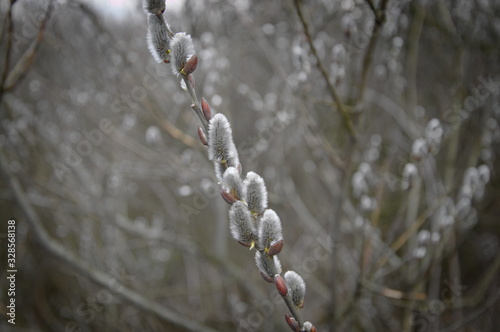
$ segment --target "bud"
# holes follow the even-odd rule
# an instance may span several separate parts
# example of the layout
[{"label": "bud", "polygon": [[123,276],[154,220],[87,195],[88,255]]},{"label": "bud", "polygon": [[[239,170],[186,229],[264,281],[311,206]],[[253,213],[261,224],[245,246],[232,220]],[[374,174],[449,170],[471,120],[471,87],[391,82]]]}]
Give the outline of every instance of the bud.
[{"label": "bud", "polygon": [[151,54],[158,63],[163,62],[169,62],[169,40],[167,31],[168,29],[165,21],[162,15],[153,15],[149,14],[148,17],[148,28],[147,41],[149,50]]},{"label": "bud", "polygon": [[273,256],[278,254],[280,253],[282,249],[284,244],[284,240],[282,238],[281,240],[275,241],[272,242],[269,248],[268,253],[269,256]]},{"label": "bud", "polygon": [[246,201],[251,212],[255,214],[262,214],[267,207],[267,192],[265,184],[263,179],[259,175],[254,172],[248,172],[245,181],[244,180],[247,190]]},{"label": "bud", "polygon": [[404,167],[402,177],[401,188],[402,190],[406,190],[412,187],[418,175],[418,170],[414,163],[407,163]]},{"label": "bud", "polygon": [[428,123],[425,130],[425,135],[430,147],[432,151],[436,151],[439,147],[440,146],[443,134],[443,129],[441,123],[437,118],[432,118]]},{"label": "bud", "polygon": [[232,131],[228,120],[223,114],[218,113],[209,121],[208,140],[208,158],[214,161],[215,167],[215,172],[218,179],[221,180],[226,168],[231,166],[236,167],[239,163],[237,151],[232,138]]},{"label": "bud", "polygon": [[291,329],[291,330],[295,332],[299,332],[300,330],[299,324],[298,323],[293,316],[286,314],[285,313],[285,318],[287,323]]},{"label": "bud", "polygon": [[245,244],[249,244],[251,249],[252,249],[257,239],[257,232],[255,228],[255,224],[245,203],[240,201],[236,201],[232,206],[229,212],[230,222],[230,227],[231,233],[234,239],[241,242]]},{"label": "bud", "polygon": [[200,141],[205,145],[208,145],[207,141],[206,136],[202,128],[200,127],[202,126],[198,126],[198,130],[197,130]]},{"label": "bud", "polygon": [[274,283],[277,289],[279,294],[283,297],[285,297],[287,294],[287,288],[284,279],[278,274],[277,273],[274,277]]},{"label": "bud", "polygon": [[[280,220],[276,213],[272,209],[267,209],[260,220],[259,227],[259,248],[262,249],[269,255],[269,250],[272,242],[277,242],[282,240],[282,229]],[[279,243],[277,246],[279,247]]]},{"label": "bud", "polygon": [[180,74],[187,75],[182,73],[182,71],[186,65],[188,60],[194,55],[194,48],[191,37],[184,32],[180,32],[175,34],[171,40],[170,44],[171,52],[172,71],[174,75],[179,76]]},{"label": "bud", "polygon": [[490,178],[490,170],[488,166],[483,164],[484,165],[481,165],[477,168],[479,177],[483,184],[487,184],[489,182]]},{"label": "bud", "polygon": [[242,180],[238,171],[235,167],[230,167],[225,170],[223,175],[221,183],[222,189],[232,196],[237,200],[243,200],[246,195],[246,188]]},{"label": "bud", "polygon": [[227,203],[231,205],[235,203],[237,201],[236,198],[229,193],[224,190],[225,189],[221,189],[221,195],[222,197],[226,202]]},{"label": "bud", "polygon": [[206,120],[209,121],[210,121],[211,117],[211,111],[210,107],[208,103],[205,99],[206,98],[202,98],[201,105],[202,111]]},{"label": "bud", "polygon": [[[194,88],[195,90],[195,80],[193,75],[191,74],[189,75],[187,75],[187,81],[193,90]],[[181,82],[181,87],[183,82],[184,83],[185,83],[183,79]],[[187,86],[186,89],[187,91]]]},{"label": "bud", "polygon": [[165,0],[144,0],[143,3],[143,7],[144,11],[148,14],[159,15],[163,14],[165,10]]},{"label": "bud", "polygon": [[193,73],[196,70],[198,59],[195,53],[194,55],[192,55],[186,63],[181,71],[181,74],[184,75],[189,75]]},{"label": "bud", "polygon": [[424,230],[419,231],[418,236],[417,234],[418,243],[421,245],[426,245],[429,243],[431,235],[430,231],[424,229]]},{"label": "bud", "polygon": [[269,257],[262,256],[262,254],[258,251],[256,251],[255,261],[258,268],[262,276],[262,274],[266,276],[267,277],[263,277],[267,282],[268,278],[272,280],[271,282],[275,281],[274,280],[274,275],[276,274],[280,274],[282,271],[281,264],[278,258],[278,256],[273,256],[273,258],[272,262],[275,266],[268,266],[266,262],[270,262]]},{"label": "bud", "polygon": [[427,156],[429,152],[429,148],[427,140],[423,138],[417,138],[414,142],[412,146],[411,152],[411,156],[416,162],[420,161],[425,157]]},{"label": "bud", "polygon": [[307,321],[303,324],[302,331],[309,332],[311,332],[311,330],[313,327],[313,325],[308,321]]},{"label": "bud", "polygon": [[304,300],[305,295],[306,287],[305,283],[300,275],[293,271],[287,271],[284,276],[285,282],[287,286],[291,296],[292,300],[297,307],[302,308]]},{"label": "bud", "polygon": [[269,283],[273,283],[274,281],[274,279],[270,277],[267,273],[260,271],[259,271],[261,276],[265,281]]}]

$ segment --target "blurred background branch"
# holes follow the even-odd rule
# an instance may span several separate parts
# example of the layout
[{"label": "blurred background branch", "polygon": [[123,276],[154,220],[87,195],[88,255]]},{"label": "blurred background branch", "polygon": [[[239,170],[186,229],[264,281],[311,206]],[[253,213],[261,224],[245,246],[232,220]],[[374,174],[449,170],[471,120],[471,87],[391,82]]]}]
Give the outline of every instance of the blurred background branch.
[{"label": "blurred background branch", "polygon": [[[308,285],[303,315],[322,331],[493,331],[498,324],[499,208],[498,152],[500,140],[499,5],[494,1],[304,1],[297,2],[169,0],[165,14],[178,31],[190,31],[197,53],[196,88],[217,112],[224,113],[230,121],[244,171],[259,170],[267,182],[270,204],[282,219],[286,249],[280,256],[284,267],[298,271]],[[0,0],[0,69],[2,93],[0,101],[0,150],[3,170],[0,175],[0,261],[6,261],[6,221],[16,219],[18,307],[15,327],[0,319],[0,330],[160,331],[165,330],[272,331],[284,328],[281,313],[288,311],[278,294],[270,293],[245,251],[229,239],[227,212],[204,147],[195,137],[198,119],[168,66],[156,65],[145,49],[147,24],[138,1],[122,2],[121,6],[102,1]],[[338,101],[355,128],[357,143],[352,145],[350,135]],[[0,312],[5,313],[8,298],[0,293]],[[2,288],[8,282],[2,270]]]}]

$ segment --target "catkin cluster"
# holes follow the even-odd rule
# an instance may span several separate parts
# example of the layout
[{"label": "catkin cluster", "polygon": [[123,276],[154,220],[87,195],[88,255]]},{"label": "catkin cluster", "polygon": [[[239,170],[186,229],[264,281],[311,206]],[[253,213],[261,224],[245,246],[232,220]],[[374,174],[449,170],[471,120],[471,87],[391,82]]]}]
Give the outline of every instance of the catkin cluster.
[{"label": "catkin cluster", "polygon": [[[206,142],[209,159],[213,161],[216,175],[221,186],[221,195],[231,206],[229,213],[230,228],[233,238],[243,246],[256,249],[255,261],[261,275],[265,281],[275,284],[279,293],[291,307],[292,312],[303,307],[306,286],[302,277],[294,271],[288,271],[281,278],[281,264],[277,256],[282,250],[284,243],[280,218],[274,210],[268,208],[267,190],[263,178],[255,172],[249,171],[243,179],[237,150],[233,141],[231,126],[226,117],[220,113],[206,120],[209,122],[208,139],[203,137],[202,142]],[[315,327],[307,322],[301,325],[295,317],[287,315],[286,320],[293,331],[316,331]],[[205,110],[209,104],[205,104]],[[209,115],[210,111],[204,113]]]},{"label": "catkin cluster", "polygon": [[165,8],[165,0],[148,0],[143,2],[143,7],[148,17],[148,31],[147,38],[149,51],[157,62],[171,63],[172,71],[176,76],[183,75],[190,75],[196,68],[197,61],[191,36],[183,32],[173,34],[163,15]]},{"label": "catkin cluster", "polygon": [[[213,161],[215,173],[221,188],[221,197],[232,206],[229,211],[229,225],[232,237],[242,245],[251,249],[256,249],[255,262],[264,280],[274,284],[292,313],[285,316],[287,323],[293,331],[315,332],[316,328],[309,322],[303,322],[300,310],[303,306],[306,286],[302,277],[293,271],[287,271],[282,278],[281,264],[277,256],[282,250],[284,243],[281,222],[276,212],[268,208],[267,190],[263,178],[255,172],[250,171],[243,177],[237,150],[233,140],[231,126],[227,118],[221,112],[213,116],[209,105],[204,98],[199,106],[194,90],[194,84],[188,87],[184,85],[193,100],[193,108],[197,113],[205,128],[198,127],[198,134],[201,142],[207,147],[209,160]],[[183,77],[184,84],[194,82],[191,74],[196,70],[197,61],[191,37],[184,32],[173,33],[163,16],[165,9],[165,0],[145,0],[142,5],[148,17],[148,45],[150,52],[157,62],[171,63],[173,75]]]}]

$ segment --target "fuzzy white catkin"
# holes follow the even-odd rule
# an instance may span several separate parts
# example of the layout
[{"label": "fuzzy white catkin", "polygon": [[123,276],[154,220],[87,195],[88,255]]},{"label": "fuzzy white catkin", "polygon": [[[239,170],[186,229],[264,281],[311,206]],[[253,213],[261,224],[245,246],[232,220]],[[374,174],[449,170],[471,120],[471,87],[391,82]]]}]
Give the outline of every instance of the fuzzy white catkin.
[{"label": "fuzzy white catkin", "polygon": [[244,202],[236,201],[232,206],[229,212],[230,222],[230,227],[231,233],[234,239],[245,243],[249,245],[257,240],[257,232],[255,228],[254,222]]},{"label": "fuzzy white catkin", "polygon": [[436,149],[439,147],[443,134],[443,129],[441,123],[438,119],[434,118],[428,122],[428,123],[425,130],[425,134],[426,138],[432,146]]},{"label": "fuzzy white catkin", "polygon": [[148,30],[147,39],[149,51],[157,62],[163,62],[169,59],[169,44],[168,31],[166,23],[162,15],[156,15],[148,14]]},{"label": "fuzzy white catkin", "polygon": [[172,39],[170,44],[171,50],[171,59],[172,71],[174,75],[179,76],[187,61],[195,52],[191,36],[183,32],[179,32],[174,35]]},{"label": "fuzzy white catkin", "polygon": [[216,175],[219,181],[221,181],[225,170],[228,167],[236,167],[239,163],[238,154],[232,138],[232,132],[229,121],[227,119],[223,114],[218,113],[209,121],[208,140],[208,158],[214,161]]},{"label": "fuzzy white catkin", "polygon": [[222,178],[221,185],[224,190],[229,193],[234,197],[239,200],[245,200],[246,196],[246,188],[241,178],[238,170],[234,167],[230,167],[225,170]]},{"label": "fuzzy white catkin", "polygon": [[406,190],[410,188],[417,178],[418,176],[418,170],[414,163],[407,163],[404,167],[402,177],[401,188],[402,190]]},{"label": "fuzzy white catkin", "polygon": [[417,160],[420,160],[427,156],[429,151],[428,147],[428,143],[426,139],[422,138],[417,138],[413,143],[411,151],[412,156]]},{"label": "fuzzy white catkin", "polygon": [[267,207],[268,202],[267,199],[267,191],[264,180],[259,175],[254,172],[248,172],[246,178],[244,182],[246,186],[247,191],[246,195],[246,199],[249,208],[253,213],[258,214],[262,213]]},{"label": "fuzzy white catkin", "polygon": [[276,273],[281,275],[282,269],[281,263],[277,256],[273,256],[273,260],[274,266],[275,271],[274,271],[269,267],[266,266],[263,260],[262,255],[259,251],[256,251],[255,260],[256,264],[260,271],[272,278]]},{"label": "fuzzy white catkin", "polygon": [[304,281],[302,277],[293,271],[287,271],[284,275],[284,279],[293,302],[297,306],[302,307],[303,301],[305,296],[306,286]]},{"label": "fuzzy white catkin", "polygon": [[267,209],[260,220],[259,227],[258,238],[259,236],[259,248],[262,249],[267,250],[274,241],[278,241],[283,238],[282,233],[282,229],[280,220],[277,214],[272,209]]},{"label": "fuzzy white catkin", "polygon": [[144,11],[148,14],[159,15],[163,13],[165,9],[165,0],[144,0],[143,3],[143,7]]},{"label": "fuzzy white catkin", "polygon": [[312,328],[313,324],[308,321],[307,321],[303,324],[303,328],[302,330],[306,332],[310,332]]}]

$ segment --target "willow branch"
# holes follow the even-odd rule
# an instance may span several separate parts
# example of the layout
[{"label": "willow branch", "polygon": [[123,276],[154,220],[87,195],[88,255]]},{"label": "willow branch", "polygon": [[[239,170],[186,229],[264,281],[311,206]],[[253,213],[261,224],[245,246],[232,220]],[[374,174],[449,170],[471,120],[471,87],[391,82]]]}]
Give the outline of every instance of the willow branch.
[{"label": "willow branch", "polygon": [[378,8],[376,8],[371,0],[366,0],[372,10],[374,14],[374,22],[371,37],[366,51],[363,60],[361,76],[361,79],[359,87],[358,102],[360,102],[363,98],[364,93],[367,79],[369,74],[372,63],[373,55],[382,27],[386,20],[385,11],[387,3],[387,0],[382,0]]},{"label": "willow branch", "polygon": [[357,135],[345,106],[342,102],[339,95],[330,79],[327,71],[324,65],[319,56],[313,41],[310,31],[308,22],[305,17],[300,4],[300,0],[294,0],[294,4],[298,15],[303,27],[305,35],[310,47],[312,53],[316,59],[317,66],[327,85],[328,90],[337,108],[340,112],[344,121],[344,123],[352,140],[355,142],[357,141]]},{"label": "willow branch", "polygon": [[[37,35],[30,45],[19,58],[13,68],[8,72],[8,62],[11,53],[9,44],[8,54],[8,58],[7,56],[2,79],[1,91],[3,92],[12,89],[25,75],[31,66],[35,58],[36,53],[40,47],[46,27],[46,25],[53,11],[53,1],[50,1],[44,18],[43,19],[38,30]],[[10,22],[9,35],[9,43],[11,42],[11,34],[13,33],[12,18],[9,17]]]}]

